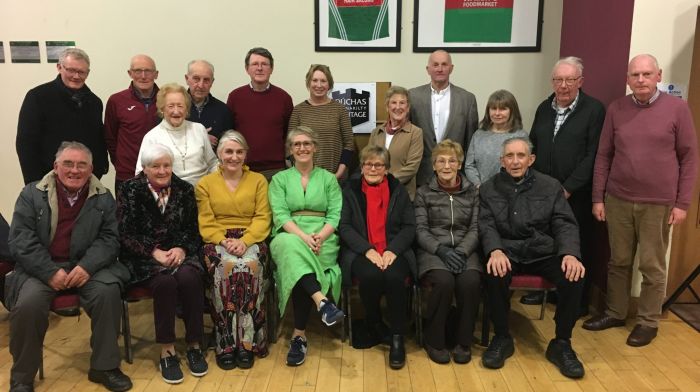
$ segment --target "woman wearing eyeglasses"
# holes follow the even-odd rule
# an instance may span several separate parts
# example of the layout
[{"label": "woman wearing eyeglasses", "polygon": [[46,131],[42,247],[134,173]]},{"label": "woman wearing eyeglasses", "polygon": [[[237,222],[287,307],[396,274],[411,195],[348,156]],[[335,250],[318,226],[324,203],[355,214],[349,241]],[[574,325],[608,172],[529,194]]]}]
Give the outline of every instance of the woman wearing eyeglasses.
[{"label": "woman wearing eyeglasses", "polygon": [[[428,183],[418,189],[415,202],[418,273],[423,285],[430,286],[424,332],[424,347],[430,359],[437,363],[450,363],[450,353],[447,341],[452,340],[457,343],[450,352],[455,363],[463,364],[471,361],[471,345],[480,296],[480,282],[483,269],[478,253],[477,217],[478,213],[478,190],[459,171],[464,157],[463,150],[460,144],[448,139],[439,143],[432,151],[432,161],[435,174]],[[457,305],[455,325],[446,326],[453,296]],[[446,330],[454,331],[454,339],[447,339]]]},{"label": "woman wearing eyeglasses", "polygon": [[329,67],[321,64],[312,64],[306,75],[306,86],[310,94],[309,98],[295,106],[290,117],[288,129],[292,131],[299,126],[307,126],[315,132],[319,147],[318,152],[313,156],[316,165],[333,173],[338,180],[346,177],[348,168],[354,152],[354,145],[352,127],[348,113],[344,105],[330,98],[328,94],[334,85],[333,78]]},{"label": "woman wearing eyeglasses", "polygon": [[339,242],[335,232],[339,222],[342,203],[342,196],[337,180],[333,174],[315,165],[314,159],[318,146],[318,141],[313,130],[307,127],[300,126],[288,132],[286,144],[289,153],[293,156],[294,166],[274,175],[269,187],[269,201],[273,216],[272,240],[269,248],[277,268],[275,272],[279,302],[279,311],[283,314],[290,296],[293,306],[294,328],[286,363],[290,366],[297,366],[304,363],[308,346],[305,331],[311,308],[315,308],[320,314],[322,321],[328,326],[333,325],[344,318],[344,314],[325,295],[330,292],[335,300],[339,299],[341,278],[337,257]]},{"label": "woman wearing eyeglasses", "polygon": [[405,88],[398,86],[393,86],[386,92],[385,103],[388,115],[388,119],[386,123],[374,129],[370,136],[368,145],[382,146],[388,150],[390,155],[390,167],[389,172],[406,187],[412,201],[416,190],[416,175],[419,168],[423,152],[423,133],[421,129],[411,123],[408,119],[410,108],[409,94]]},{"label": "woman wearing eyeglasses", "polygon": [[515,137],[528,137],[527,133],[522,129],[522,120],[517,101],[511,92],[504,90],[498,90],[491,94],[488,100],[483,119],[479,124],[479,128],[472,137],[467,153],[465,163],[465,173],[468,180],[478,188],[483,183],[499,172],[501,166],[500,157],[503,141]]},{"label": "woman wearing eyeglasses", "polygon": [[[416,227],[413,206],[405,188],[390,172],[390,154],[383,146],[367,145],[360,154],[361,176],[353,176],[347,183],[343,191],[343,207],[339,230],[342,246],[340,262],[345,285],[351,285],[351,277],[359,281],[360,296],[364,306],[369,335],[368,347],[383,342],[390,343],[389,362],[391,369],[401,369],[405,363],[405,352],[403,339],[407,324],[407,296],[406,279],[413,270],[415,276],[416,265],[412,247]],[[380,298],[386,296],[389,327],[384,324],[380,308]]]}]

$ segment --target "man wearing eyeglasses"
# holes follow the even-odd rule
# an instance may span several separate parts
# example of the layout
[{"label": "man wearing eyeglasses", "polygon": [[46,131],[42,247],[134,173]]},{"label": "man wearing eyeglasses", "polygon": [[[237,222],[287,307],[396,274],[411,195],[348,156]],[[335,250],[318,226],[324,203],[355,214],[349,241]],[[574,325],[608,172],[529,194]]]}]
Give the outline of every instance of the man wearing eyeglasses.
[{"label": "man wearing eyeglasses", "polygon": [[116,260],[119,252],[118,230],[115,201],[110,193],[92,173],[93,166],[91,151],[79,142],[63,142],[57,150],[52,170],[39,181],[25,186],[16,202],[8,241],[11,254],[16,263],[15,270],[6,277],[5,303],[10,311],[9,321],[10,329],[9,350],[13,358],[10,383],[10,391],[31,391],[36,373],[41,365],[42,348],[48,324],[49,305],[57,295],[68,292],[80,295],[80,305],[90,317],[92,335],[90,339],[91,354],[88,379],[112,391],[125,391],[133,387],[129,378],[119,370],[121,358],[118,342],[121,315],[121,292],[129,277],[129,270]]},{"label": "man wearing eyeglasses", "polygon": [[227,106],[221,101],[215,98],[210,92],[212,86],[214,81],[214,66],[209,62],[205,60],[192,60],[188,65],[185,77],[191,99],[191,105],[190,114],[187,119],[190,121],[201,123],[207,130],[211,145],[215,150],[218,143],[218,139],[225,131],[234,129],[231,113]]},{"label": "man wearing eyeglasses", "polygon": [[[538,171],[555,178],[562,184],[563,192],[578,222],[583,265],[590,269],[593,221],[591,214],[591,193],[592,171],[601,130],[605,116],[605,109],[601,102],[583,92],[581,88],[583,84],[583,64],[581,59],[576,57],[566,57],[556,61],[551,74],[551,85],[554,92],[537,107],[530,135],[534,148],[533,152],[538,157],[533,166]],[[579,314],[584,315],[588,313],[590,284],[591,280],[586,279]],[[541,291],[522,296],[520,302],[526,304],[541,304],[543,299]]]},{"label": "man wearing eyeglasses", "polygon": [[58,74],[54,80],[29,90],[22,104],[19,115],[16,139],[16,148],[23,177],[25,184],[39,180],[52,169],[55,151],[63,140],[74,140],[83,143],[92,151],[94,159],[94,174],[99,178],[108,171],[107,152],[103,136],[102,101],[84,84],[90,72],[90,59],[83,50],[76,48],[68,48],[60,54],[57,66]]},{"label": "man wearing eyeglasses", "polygon": [[156,106],[156,95],[159,87],[154,83],[159,74],[154,61],[150,56],[139,54],[131,58],[130,67],[127,72],[132,81],[128,88],[112,95],[107,102],[105,112],[105,130],[104,135],[111,161],[115,169],[115,192],[118,192],[122,183],[133,176],[140,147],[144,135],[159,123]]},{"label": "man wearing eyeglasses", "polygon": [[286,158],[285,142],[289,120],[293,109],[292,99],[286,91],[270,83],[270,78],[274,68],[274,60],[268,49],[257,47],[249,50],[245,58],[245,69],[250,78],[250,83],[234,89],[228,96],[227,105],[233,116],[234,128],[244,135],[250,147],[247,158],[247,163],[251,169],[264,175],[269,181],[274,174],[286,168],[285,156]]}]

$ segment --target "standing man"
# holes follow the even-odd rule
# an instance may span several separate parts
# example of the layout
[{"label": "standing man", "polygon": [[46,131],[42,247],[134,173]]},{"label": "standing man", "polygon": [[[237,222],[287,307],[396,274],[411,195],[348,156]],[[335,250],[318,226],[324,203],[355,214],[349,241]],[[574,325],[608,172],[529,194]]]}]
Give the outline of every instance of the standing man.
[{"label": "standing man", "polygon": [[[532,168],[557,179],[562,184],[563,192],[578,222],[583,264],[590,272],[593,218],[591,214],[591,188],[594,162],[601,130],[605,116],[605,109],[600,101],[584,93],[581,89],[583,82],[583,68],[582,59],[575,57],[565,57],[556,62],[552,70],[552,85],[553,93],[541,103],[537,109],[529,137],[534,147],[533,152],[537,157]],[[579,315],[588,314],[590,284],[591,280],[587,279],[584,284],[584,289]],[[543,293],[535,292],[521,297],[520,302],[526,304],[542,304]]]},{"label": "standing man", "polygon": [[437,50],[430,55],[426,69],[431,79],[431,83],[411,89],[409,93],[411,102],[410,117],[411,122],[423,130],[423,141],[424,145],[421,163],[416,177],[418,187],[428,182],[433,173],[431,158],[432,151],[436,144],[446,139],[450,139],[462,145],[465,152],[468,148],[470,140],[478,125],[478,114],[475,96],[471,93],[450,83],[449,79],[454,67],[449,53],[443,50]]},{"label": "standing man", "polygon": [[48,325],[49,306],[56,295],[70,289],[80,295],[80,303],[91,319],[92,335],[90,341],[92,352],[88,377],[90,381],[101,384],[110,391],[126,391],[132,387],[131,379],[119,370],[121,358],[117,341],[120,331],[121,311],[121,293],[125,283],[129,280],[129,271],[117,258],[119,251],[119,237],[115,202],[111,194],[92,173],[92,154],[86,146],[77,142],[62,142],[55,155],[54,168],[39,181],[25,186],[16,202],[9,237],[9,249],[16,263],[14,272],[6,278],[5,303],[10,312],[10,336],[9,349],[13,359],[10,386],[10,391],[32,391],[34,378],[41,364],[42,348]]},{"label": "standing man", "polygon": [[185,78],[192,103],[189,116],[187,120],[200,123],[207,129],[209,139],[213,148],[216,149],[220,136],[227,130],[234,129],[230,110],[223,102],[217,99],[209,93],[214,81],[214,66],[209,62],[205,60],[193,60],[188,63],[187,72]]},{"label": "standing man", "polygon": [[144,135],[159,123],[155,99],[158,89],[155,83],[158,73],[154,60],[146,55],[140,54],[132,57],[128,74],[132,80],[128,88],[111,96],[107,102],[105,116],[105,139],[112,163],[116,170],[115,183],[115,192],[119,192],[120,184],[133,177],[139,150]]},{"label": "standing man", "polygon": [[645,346],[656,337],[666,288],[666,255],[671,224],[680,224],[686,218],[698,169],[698,153],[696,132],[688,105],[680,99],[661,92],[656,88],[662,73],[656,59],[647,53],[633,57],[628,66],[627,83],[633,94],[614,101],[609,107],[603,128],[594,169],[593,186],[593,216],[600,221],[607,221],[611,253],[608,266],[607,309],[603,314],[589,319],[583,324],[583,328],[595,331],[625,325],[629,302],[632,270],[635,254],[639,255],[639,269],[643,276],[635,326],[626,342],[631,346]]},{"label": "standing man", "polygon": [[16,142],[16,148],[25,184],[42,179],[45,174],[52,170],[56,151],[63,140],[74,140],[83,143],[92,151],[94,159],[94,174],[99,178],[108,171],[107,152],[103,136],[102,101],[84,84],[90,72],[90,61],[88,56],[83,50],[76,48],[67,48],[60,54],[57,66],[58,74],[55,80],[31,89],[26,95],[19,114]]},{"label": "standing man", "polygon": [[251,170],[259,172],[269,180],[276,173],[286,168],[285,158],[287,154],[285,146],[286,133],[293,106],[291,97],[286,91],[270,83],[270,77],[274,68],[274,60],[270,52],[266,48],[257,47],[249,50],[245,58],[245,68],[250,78],[250,83],[237,88],[228,95],[227,105],[233,116],[234,128],[244,135],[250,147],[247,158]]}]

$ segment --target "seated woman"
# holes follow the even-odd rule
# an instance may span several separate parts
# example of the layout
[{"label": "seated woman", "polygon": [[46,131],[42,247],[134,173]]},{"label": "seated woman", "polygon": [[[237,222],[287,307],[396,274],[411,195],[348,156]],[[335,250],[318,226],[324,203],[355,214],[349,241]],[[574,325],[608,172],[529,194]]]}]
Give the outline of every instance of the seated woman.
[{"label": "seated woman", "polygon": [[[175,155],[175,159],[172,166],[172,170],[176,175],[194,186],[203,176],[216,170],[217,160],[209,141],[207,132],[203,125],[186,120],[191,106],[191,97],[185,88],[175,83],[170,83],[161,87],[157,94],[156,106],[159,114],[163,117],[162,121],[145,135],[142,141],[137,162],[139,162],[143,149],[147,146],[155,143],[162,144],[170,148]],[[136,175],[143,169],[137,164],[136,169]]]},{"label": "seated woman", "polygon": [[266,179],[260,174],[252,171],[244,164],[248,151],[248,145],[244,137],[237,131],[227,131],[220,137],[217,149],[220,164],[218,170],[202,178],[197,185],[196,194],[199,213],[199,229],[204,242],[204,261],[213,281],[213,286],[209,294],[216,334],[216,353],[217,365],[223,369],[231,369],[237,366],[244,369],[252,367],[254,362],[254,353],[263,358],[268,353],[263,304],[263,269],[268,257],[268,248],[264,242],[269,233],[271,216],[267,197],[268,187]]},{"label": "seated woman", "polygon": [[415,201],[418,272],[422,281],[432,287],[427,305],[427,321],[424,333],[425,349],[432,361],[439,363],[447,363],[451,360],[446,344],[446,323],[454,294],[457,306],[456,326],[447,330],[454,330],[456,344],[452,352],[454,362],[462,364],[471,361],[471,345],[480,296],[480,282],[483,269],[478,253],[477,219],[479,202],[477,189],[458,172],[464,157],[461,145],[448,139],[438,144],[432,151],[433,168],[436,174],[428,183],[419,188]]},{"label": "seated woman", "polygon": [[183,382],[183,375],[174,346],[176,305],[181,303],[186,332],[185,339],[188,346],[186,357],[191,374],[195,376],[204,376],[209,369],[199,344],[203,335],[203,286],[201,276],[203,268],[199,255],[201,241],[197,228],[196,204],[193,187],[172,173],[173,155],[169,148],[160,144],[150,144],[141,151],[140,163],[145,169],[135,177],[124,182],[119,194],[117,211],[121,245],[120,260],[131,270],[132,284],[150,288],[152,292],[156,342],[161,344],[160,368],[164,381],[171,384]]},{"label": "seated woman", "polygon": [[408,120],[410,108],[409,94],[405,88],[398,86],[391,86],[386,93],[385,102],[388,118],[386,123],[374,129],[370,136],[368,145],[375,145],[384,147],[389,151],[391,162],[387,162],[387,170],[405,186],[412,201],[415,196],[416,188],[416,175],[419,168],[423,153],[423,131]]},{"label": "seated woman", "polygon": [[405,281],[410,272],[416,270],[416,263],[412,248],[412,244],[415,234],[415,213],[407,191],[395,177],[388,173],[390,164],[389,152],[382,146],[367,145],[360,154],[361,176],[353,176],[343,189],[343,206],[339,230],[342,243],[341,266],[346,284],[350,284],[350,275],[359,279],[359,290],[365,311],[367,324],[374,338],[375,344],[384,339],[386,330],[380,310],[380,300],[383,293],[386,297],[391,337],[389,360],[392,369],[401,369],[405,363],[405,352],[403,338],[407,323],[407,295]]},{"label": "seated woman", "polygon": [[273,176],[269,189],[269,200],[273,215],[273,239],[270,246],[272,257],[277,267],[275,275],[278,290],[280,314],[284,314],[287,301],[291,295],[294,317],[294,330],[287,358],[287,366],[298,366],[304,362],[307,350],[307,342],[305,332],[310,310],[313,305],[319,310],[323,322],[329,326],[343,319],[345,315],[324,295],[331,290],[335,300],[340,296],[340,269],[336,261],[339,244],[335,231],[339,223],[342,203],[342,196],[337,180],[331,172],[314,165],[314,158],[318,145],[314,131],[304,126],[299,126],[288,133],[286,143],[289,153],[294,157],[294,166]]},{"label": "seated woman", "polygon": [[478,188],[484,182],[491,178],[501,170],[500,157],[503,141],[515,137],[528,137],[527,133],[522,129],[522,121],[518,104],[513,94],[506,90],[497,90],[489,96],[483,119],[479,124],[479,128],[472,137],[467,153],[465,163],[465,173],[468,180]]}]

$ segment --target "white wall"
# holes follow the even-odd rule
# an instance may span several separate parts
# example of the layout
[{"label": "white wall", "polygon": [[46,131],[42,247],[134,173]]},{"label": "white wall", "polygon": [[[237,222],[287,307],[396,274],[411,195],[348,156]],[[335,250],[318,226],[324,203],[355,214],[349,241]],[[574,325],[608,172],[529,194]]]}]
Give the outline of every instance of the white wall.
[{"label": "white wall", "polygon": [[[330,64],[336,81],[387,81],[407,87],[426,83],[428,79],[425,69],[428,54],[412,52],[413,1],[403,1],[401,53],[314,53],[313,1],[295,1],[138,1],[130,0],[110,1],[76,0],[65,2],[46,0],[0,0],[0,38],[5,44],[5,58],[9,59],[9,40],[38,40],[42,46],[45,40],[73,40],[90,55],[92,64],[88,85],[105,103],[110,94],[125,88],[130,83],[126,72],[131,55],[143,52],[154,57],[160,70],[159,84],[174,81],[184,84],[185,63],[194,58],[206,58],[216,66],[216,80],[212,93],[224,101],[231,89],[247,82],[243,65],[244,55],[252,46],[266,46],[275,56],[274,83],[286,89],[297,103],[305,98],[304,75],[310,63]],[[562,2],[547,0],[545,5],[542,49],[541,53],[489,54],[468,53],[452,55],[455,66],[452,81],[477,95],[480,113],[489,94],[498,88],[508,88],[518,97],[526,126],[531,124],[535,107],[548,93],[548,76],[551,64],[558,58]],[[0,211],[9,221],[16,197],[23,185],[14,147],[18,112],[26,90],[56,77],[55,64],[47,64],[43,58],[41,64],[0,64],[0,166],[2,170],[3,185],[0,190]],[[112,172],[103,180],[110,187],[114,177]]]}]

